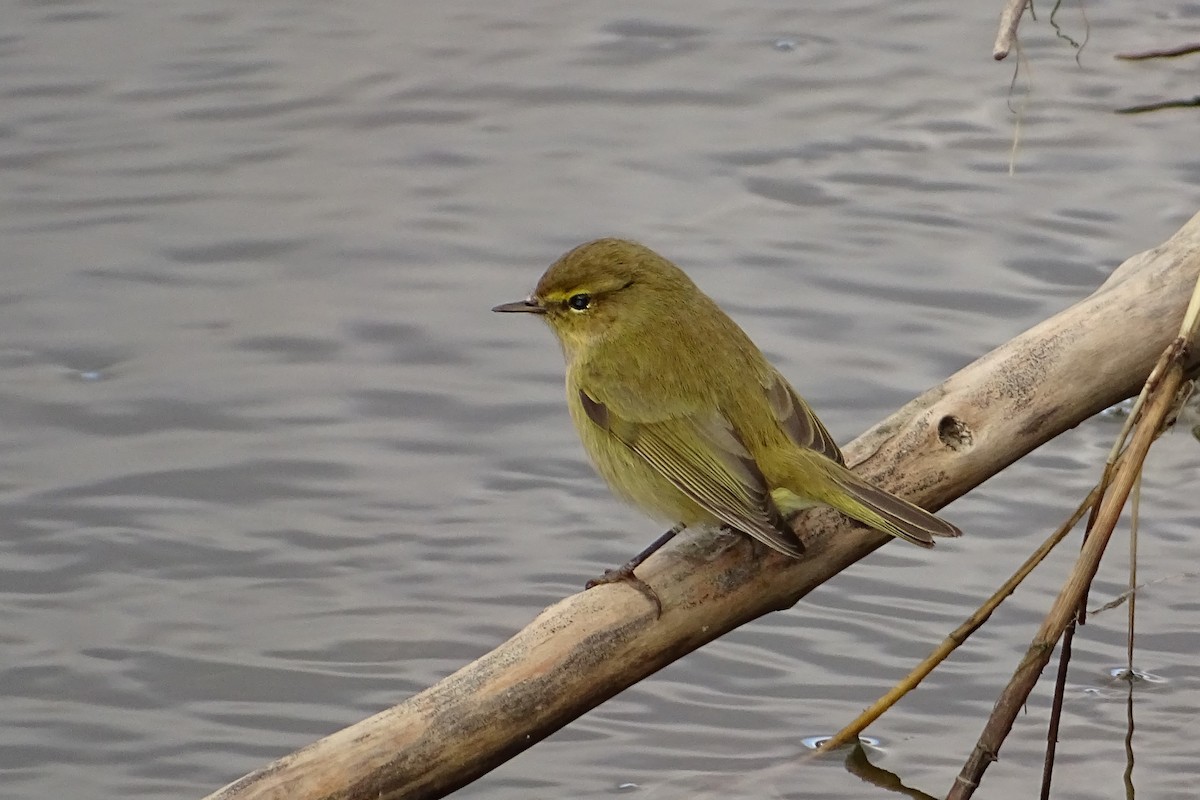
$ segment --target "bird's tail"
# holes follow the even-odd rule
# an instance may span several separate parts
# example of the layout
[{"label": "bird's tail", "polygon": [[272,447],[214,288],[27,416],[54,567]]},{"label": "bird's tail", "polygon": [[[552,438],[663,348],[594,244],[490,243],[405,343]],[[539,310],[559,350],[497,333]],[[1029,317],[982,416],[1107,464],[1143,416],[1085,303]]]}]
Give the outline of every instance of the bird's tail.
[{"label": "bird's tail", "polygon": [[829,481],[811,494],[812,499],[833,507],[847,516],[875,529],[923,547],[933,547],[933,537],[957,537],[962,534],[960,529],[929,512],[878,487],[841,465],[831,462],[822,465]]}]

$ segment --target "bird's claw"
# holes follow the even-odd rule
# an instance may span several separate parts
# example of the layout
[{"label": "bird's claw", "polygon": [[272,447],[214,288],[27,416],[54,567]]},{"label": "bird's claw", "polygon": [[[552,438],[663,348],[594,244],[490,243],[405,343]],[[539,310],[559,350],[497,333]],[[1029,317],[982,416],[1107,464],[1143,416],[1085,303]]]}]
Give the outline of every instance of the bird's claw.
[{"label": "bird's claw", "polygon": [[584,589],[591,589],[600,585],[623,582],[630,584],[644,595],[654,604],[656,611],[656,617],[661,617],[663,608],[661,601],[654,589],[640,578],[635,575],[632,568],[627,566],[616,569],[606,570],[602,576],[588,581]]}]

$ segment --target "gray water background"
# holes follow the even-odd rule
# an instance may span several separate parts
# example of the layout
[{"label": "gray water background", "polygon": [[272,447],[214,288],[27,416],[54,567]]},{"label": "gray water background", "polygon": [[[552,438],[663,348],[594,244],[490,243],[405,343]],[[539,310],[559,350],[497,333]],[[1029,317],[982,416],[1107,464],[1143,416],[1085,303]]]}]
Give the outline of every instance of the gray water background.
[{"label": "gray water background", "polygon": [[[549,604],[648,543],[658,528],[611,499],[584,461],[562,403],[560,354],[541,325],[488,313],[492,304],[522,297],[561,250],[609,233],[642,239],[680,263],[743,324],[843,442],[969,361],[1089,292],[1125,257],[1162,241],[1200,207],[1200,147],[1194,110],[1118,117],[1117,106],[1196,94],[1196,60],[1118,63],[1112,53],[1200,40],[1200,5],[1090,2],[1058,16],[1070,36],[1091,37],[1080,64],[1042,16],[1022,27],[1024,68],[1010,96],[1013,65],[989,58],[999,2],[556,2],[3,2],[0,32],[0,798],[196,798],[270,760],[404,699],[493,647]],[[803,600],[682,659],[459,793],[462,798],[653,797],[884,797],[835,762],[796,766],[802,739],[839,728],[929,651],[1066,515],[1095,479],[1118,424],[1098,417],[1065,434],[945,510],[968,534],[931,552],[891,544]],[[1198,444],[1175,434],[1156,444],[1145,476],[1140,576],[1139,666],[1162,680],[1137,686],[1134,783],[1141,798],[1193,798],[1200,773],[1200,590],[1195,576]],[[871,760],[909,785],[944,794],[1062,579],[1076,546],[1068,542],[953,660],[869,731],[881,741]],[[1107,673],[1124,662],[1124,610],[1096,614],[1076,642],[1056,780],[1057,798],[1125,797],[1125,689]],[[980,797],[1024,797],[1036,792],[1049,691],[1044,679],[988,776]],[[1091,595],[1096,606],[1124,589],[1124,539],[1117,541]]]}]

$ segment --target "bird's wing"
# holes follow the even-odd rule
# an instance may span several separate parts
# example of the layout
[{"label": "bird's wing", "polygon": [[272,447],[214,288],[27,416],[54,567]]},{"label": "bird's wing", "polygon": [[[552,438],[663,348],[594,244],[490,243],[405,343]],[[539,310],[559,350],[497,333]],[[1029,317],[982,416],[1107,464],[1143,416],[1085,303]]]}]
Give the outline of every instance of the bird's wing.
[{"label": "bird's wing", "polygon": [[727,420],[720,413],[682,415],[649,422],[638,422],[621,417],[613,409],[581,390],[579,396],[583,409],[590,420],[616,437],[672,483],[675,487],[722,523],[757,538],[772,548],[797,558],[803,551],[803,546],[772,501],[769,488],[753,459]]},{"label": "bird's wing", "polygon": [[837,444],[815,414],[777,370],[771,367],[763,377],[763,384],[769,404],[781,428],[797,445],[817,452],[844,466],[844,458]]}]

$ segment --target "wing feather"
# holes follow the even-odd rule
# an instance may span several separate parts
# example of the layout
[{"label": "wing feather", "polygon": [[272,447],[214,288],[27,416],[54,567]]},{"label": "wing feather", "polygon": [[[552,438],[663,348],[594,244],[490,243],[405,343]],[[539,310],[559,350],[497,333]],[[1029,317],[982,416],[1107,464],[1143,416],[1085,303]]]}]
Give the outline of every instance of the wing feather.
[{"label": "wing feather", "polygon": [[804,402],[778,371],[772,368],[764,381],[764,386],[769,404],[782,429],[797,445],[817,452],[844,466],[844,458],[836,442],[808,405]]},{"label": "wing feather", "polygon": [[803,551],[803,546],[772,500],[768,486],[753,459],[727,420],[717,412],[706,416],[689,415],[674,417],[653,422],[636,422],[620,419],[611,408],[579,391],[580,401],[589,419],[615,436],[700,507],[723,523],[758,539],[774,549],[797,558]]}]

